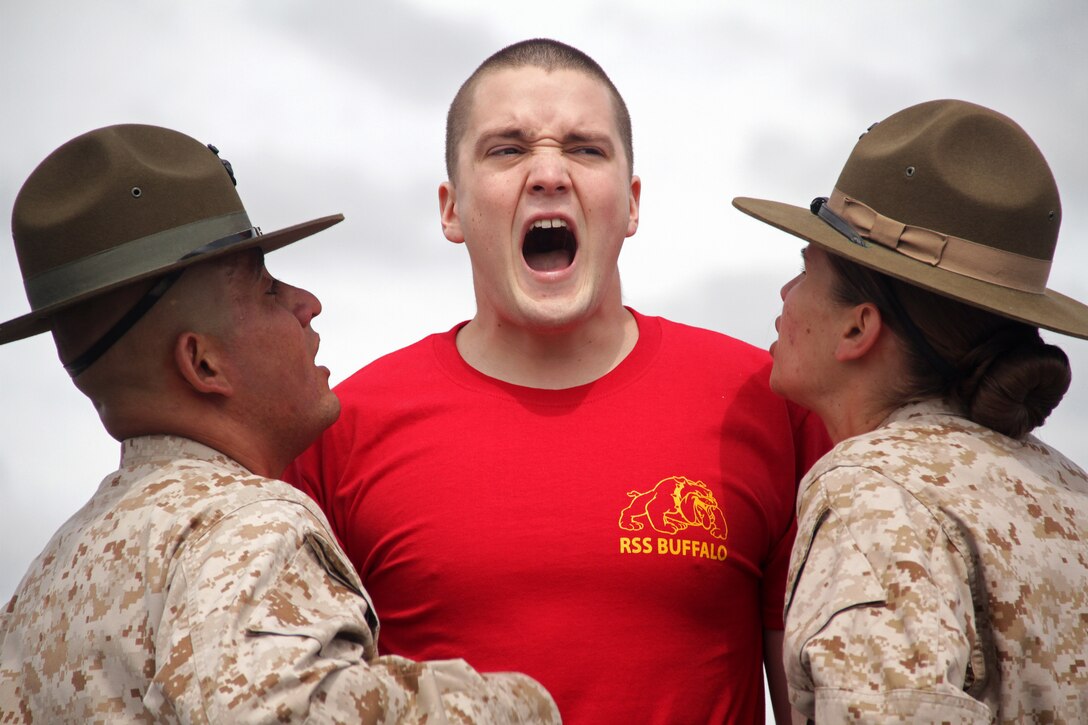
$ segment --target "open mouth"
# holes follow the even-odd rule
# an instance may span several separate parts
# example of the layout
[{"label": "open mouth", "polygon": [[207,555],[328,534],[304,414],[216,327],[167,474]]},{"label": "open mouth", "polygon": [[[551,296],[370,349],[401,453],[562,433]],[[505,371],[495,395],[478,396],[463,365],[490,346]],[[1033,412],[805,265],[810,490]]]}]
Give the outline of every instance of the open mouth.
[{"label": "open mouth", "polygon": [[540,272],[550,272],[564,269],[572,264],[577,251],[577,240],[564,220],[557,218],[553,219],[541,219],[534,222],[526,234],[523,243],[523,256],[530,269]]}]

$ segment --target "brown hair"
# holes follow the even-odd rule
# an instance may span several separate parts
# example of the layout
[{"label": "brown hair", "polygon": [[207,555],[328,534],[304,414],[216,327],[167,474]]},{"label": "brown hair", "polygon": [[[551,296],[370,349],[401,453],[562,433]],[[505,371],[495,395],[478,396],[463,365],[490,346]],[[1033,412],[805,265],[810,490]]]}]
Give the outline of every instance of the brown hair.
[{"label": "brown hair", "polygon": [[1021,438],[1043,423],[1064,396],[1072,379],[1068,359],[1061,348],[1043,342],[1038,328],[941,296],[855,263],[837,255],[829,254],[836,279],[832,292],[841,303],[853,305],[869,302],[875,304],[888,326],[904,344],[907,354],[908,378],[889,388],[890,404],[899,405],[931,397],[943,397],[959,405],[971,420],[1014,438]]},{"label": "brown hair", "polygon": [[499,50],[484,61],[461,86],[451,104],[447,114],[445,154],[448,179],[453,182],[457,167],[457,152],[459,144],[466,131],[473,92],[483,76],[492,71],[525,67],[537,67],[549,72],[557,70],[574,70],[582,72],[604,84],[612,96],[617,126],[627,158],[629,173],[633,173],[633,147],[630,115],[621,95],[601,66],[584,52],[558,41],[538,38],[518,42]]}]

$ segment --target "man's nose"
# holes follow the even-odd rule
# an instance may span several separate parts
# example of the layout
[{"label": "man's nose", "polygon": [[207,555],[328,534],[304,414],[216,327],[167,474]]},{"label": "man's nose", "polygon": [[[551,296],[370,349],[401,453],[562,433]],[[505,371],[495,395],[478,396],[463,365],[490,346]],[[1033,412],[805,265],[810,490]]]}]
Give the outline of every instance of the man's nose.
[{"label": "man's nose", "polygon": [[549,148],[534,153],[530,162],[528,183],[533,192],[547,194],[564,192],[570,188],[570,181],[567,166],[567,161],[562,150]]},{"label": "man's nose", "polygon": [[308,325],[312,319],[321,313],[322,307],[320,300],[312,293],[307,290],[289,285],[285,285],[289,288],[291,295],[291,300],[290,302],[292,311],[303,326]]}]

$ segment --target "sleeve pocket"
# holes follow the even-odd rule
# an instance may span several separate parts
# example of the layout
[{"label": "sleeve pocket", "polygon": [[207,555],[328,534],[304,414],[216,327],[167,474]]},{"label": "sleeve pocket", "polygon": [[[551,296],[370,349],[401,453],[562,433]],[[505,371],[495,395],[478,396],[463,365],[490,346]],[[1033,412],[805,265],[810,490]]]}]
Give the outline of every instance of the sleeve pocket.
[{"label": "sleeve pocket", "polygon": [[371,660],[376,654],[374,646],[376,624],[370,603],[349,573],[330,565],[342,561],[340,556],[318,537],[309,534],[290,562],[282,569],[256,605],[246,623],[246,633],[251,636],[277,635],[309,638],[318,642],[320,656],[342,658],[352,661]]},{"label": "sleeve pocket", "polygon": [[789,652],[799,652],[804,643],[821,631],[836,614],[849,608],[886,603],[886,594],[868,560],[858,547],[848,529],[840,523],[834,511],[825,511],[804,538],[798,537],[794,556],[798,559],[795,576],[787,605],[786,635],[796,649],[790,648]]}]

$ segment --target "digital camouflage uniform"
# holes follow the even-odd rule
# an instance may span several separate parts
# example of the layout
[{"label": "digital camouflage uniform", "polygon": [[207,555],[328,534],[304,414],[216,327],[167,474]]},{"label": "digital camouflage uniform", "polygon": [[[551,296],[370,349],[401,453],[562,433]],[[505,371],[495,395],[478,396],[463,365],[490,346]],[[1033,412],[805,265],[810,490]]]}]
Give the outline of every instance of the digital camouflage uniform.
[{"label": "digital camouflage uniform", "polygon": [[0,722],[56,723],[205,722],[514,722],[559,720],[551,699],[536,682],[521,674],[479,675],[461,659],[417,664],[401,658],[375,656],[376,622],[356,574],[332,539],[325,517],[309,499],[286,484],[253,475],[230,458],[182,437],[154,436],[124,441],[121,469],[105,479],[89,503],[60,529],[27,573],[0,620]]},{"label": "digital camouflage uniform", "polygon": [[1032,436],[1020,442],[973,423],[934,401],[900,408],[876,430],[841,442],[801,482],[797,539],[789,572],[785,656],[791,699],[797,709],[817,722],[1088,723],[1088,479],[1082,469]]}]

